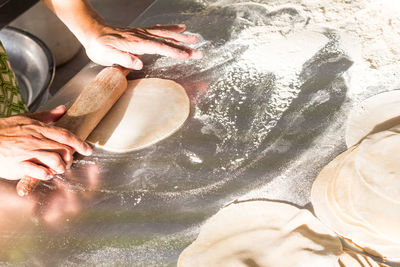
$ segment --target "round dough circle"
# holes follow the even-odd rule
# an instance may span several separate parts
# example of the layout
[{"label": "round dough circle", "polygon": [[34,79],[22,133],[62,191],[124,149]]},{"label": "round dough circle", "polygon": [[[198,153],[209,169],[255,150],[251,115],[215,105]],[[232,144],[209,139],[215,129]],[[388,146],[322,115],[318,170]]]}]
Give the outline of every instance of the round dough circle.
[{"label": "round dough circle", "polygon": [[282,267],[305,266],[335,266],[343,250],[339,238],[319,221],[308,210],[302,210],[287,204],[269,201],[258,201],[247,201],[236,204],[232,204],[221,210],[207,221],[202,227],[199,235],[195,241],[183,251],[178,260],[178,267],[211,266],[278,266]]},{"label": "round dough circle", "polygon": [[352,110],[347,121],[345,134],[346,144],[348,148],[358,143],[368,135],[374,133],[386,130],[396,125],[400,124],[400,89],[392,91],[381,93],[371,97],[363,101]]},{"label": "round dough circle", "polygon": [[181,127],[189,115],[190,109],[190,101],[183,87],[175,82],[170,80],[154,78],[145,78],[136,80],[128,81],[128,87],[124,93],[114,105],[87,139],[88,142],[109,151],[116,152],[125,152],[137,150],[147,147],[171,135]]},{"label": "round dough circle", "polygon": [[359,174],[362,178],[364,183],[382,196],[400,204],[400,168],[399,164],[400,160],[400,154],[398,153],[400,149],[400,140],[399,127],[396,127],[389,130],[370,135],[360,143],[355,159],[356,166]]},{"label": "round dough circle", "polygon": [[394,261],[399,261],[400,249],[400,243],[398,226],[400,206],[390,199],[380,193],[369,184],[365,180],[360,174],[360,171],[357,166],[359,147],[371,137],[370,136],[362,141],[360,146],[355,146],[340,155],[327,165],[320,173],[312,186],[311,197],[311,201],[316,215],[322,222],[341,236],[370,254]]}]

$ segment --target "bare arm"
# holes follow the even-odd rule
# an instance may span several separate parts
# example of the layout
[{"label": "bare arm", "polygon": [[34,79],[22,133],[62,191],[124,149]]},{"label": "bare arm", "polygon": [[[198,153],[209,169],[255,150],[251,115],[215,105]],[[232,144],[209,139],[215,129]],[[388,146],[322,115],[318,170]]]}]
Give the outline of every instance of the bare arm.
[{"label": "bare arm", "polygon": [[191,58],[201,58],[203,54],[199,51],[193,49],[178,43],[189,44],[197,42],[197,36],[181,33],[186,29],[186,25],[159,25],[148,28],[120,28],[109,26],[99,14],[93,9],[88,0],[42,0],[67,26],[84,46],[90,59],[99,64],[108,66],[115,63],[131,69],[142,69],[142,61],[136,56],[144,54],[158,54],[184,60]]}]

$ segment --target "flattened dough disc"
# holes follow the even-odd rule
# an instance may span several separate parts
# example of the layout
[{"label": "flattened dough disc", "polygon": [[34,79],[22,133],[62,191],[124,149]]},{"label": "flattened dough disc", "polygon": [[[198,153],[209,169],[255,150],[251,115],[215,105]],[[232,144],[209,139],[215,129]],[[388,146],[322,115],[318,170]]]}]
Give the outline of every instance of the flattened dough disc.
[{"label": "flattened dough disc", "polygon": [[386,92],[370,97],[362,102],[352,110],[347,121],[345,137],[347,146],[348,148],[356,144],[368,135],[374,133],[386,130],[400,123],[400,90],[395,90],[393,91]]},{"label": "flattened dough disc", "polygon": [[175,82],[170,80],[154,78],[148,78],[128,81],[128,88],[87,139],[87,141],[106,150],[116,152],[126,152],[141,149],[151,145],[169,136],[179,129],[188,117],[190,110],[190,104],[189,99],[183,87]]},{"label": "flattened dough disc", "polygon": [[338,257],[342,252],[342,246],[339,238],[319,221],[308,210],[302,210],[287,204],[260,200],[233,204],[221,210],[207,221],[202,227],[200,233],[195,241],[183,251],[178,260],[178,267],[201,267],[205,266],[216,267],[244,266],[303,267],[337,266]]},{"label": "flattened dough disc", "polygon": [[[398,223],[398,207],[393,207],[395,203],[389,204],[385,199],[381,198],[373,192],[359,183],[358,173],[354,167],[354,158],[357,154],[359,146],[355,146],[340,155],[323,168],[312,186],[311,201],[316,215],[324,224],[351,243],[371,254],[379,257],[394,261],[399,261],[400,245],[398,241],[387,237],[388,235],[396,239],[396,226]],[[386,225],[387,229],[382,230]]]}]

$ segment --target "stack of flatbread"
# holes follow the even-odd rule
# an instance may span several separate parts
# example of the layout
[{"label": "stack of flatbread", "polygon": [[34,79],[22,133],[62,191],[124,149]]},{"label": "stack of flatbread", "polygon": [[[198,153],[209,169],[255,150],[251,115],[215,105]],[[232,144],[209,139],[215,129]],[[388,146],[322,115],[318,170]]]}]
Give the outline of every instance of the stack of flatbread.
[{"label": "stack of flatbread", "polygon": [[[370,259],[365,252],[389,261],[400,262],[400,116],[400,90],[379,94],[365,101],[350,114],[346,134],[346,142],[349,148],[326,166],[319,174],[312,187],[311,200],[315,213],[319,220],[306,210],[302,210],[288,204],[266,201],[249,201],[231,205],[223,209],[206,222],[194,243],[184,250],[177,264],[182,267],[189,266],[333,266],[387,266]],[[352,250],[343,248],[339,236]]]},{"label": "stack of flatbread", "polygon": [[387,266],[376,262],[369,257],[344,249],[338,237],[307,210],[297,208],[291,205],[277,202],[254,200],[229,205],[210,218],[202,228],[198,237],[192,244],[183,251],[178,260],[178,266],[183,267],[188,266],[192,267],[201,266],[217,266],[221,267],[246,266],[313,267],[366,266],[370,267],[377,266]]},{"label": "stack of flatbread", "polygon": [[391,129],[373,134],[366,137],[359,143],[340,155],[323,169],[313,184],[312,193],[312,203],[317,217],[326,225],[338,234],[358,247],[369,253],[391,261],[400,261],[400,135],[400,126]]}]

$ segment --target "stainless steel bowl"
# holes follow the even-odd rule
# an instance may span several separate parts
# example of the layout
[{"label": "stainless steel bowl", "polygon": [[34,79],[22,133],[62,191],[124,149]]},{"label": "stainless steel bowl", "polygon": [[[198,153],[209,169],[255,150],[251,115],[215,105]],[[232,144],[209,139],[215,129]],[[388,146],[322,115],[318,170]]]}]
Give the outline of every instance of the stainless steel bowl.
[{"label": "stainless steel bowl", "polygon": [[12,67],[17,77],[22,95],[28,105],[29,110],[32,112],[38,109],[43,103],[47,101],[49,94],[49,88],[53,80],[55,72],[55,67],[53,55],[49,49],[40,39],[29,33],[13,27],[6,27],[0,31],[0,39],[4,46],[9,58]]}]

